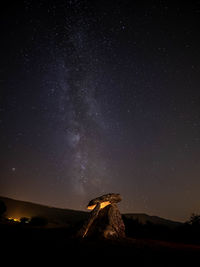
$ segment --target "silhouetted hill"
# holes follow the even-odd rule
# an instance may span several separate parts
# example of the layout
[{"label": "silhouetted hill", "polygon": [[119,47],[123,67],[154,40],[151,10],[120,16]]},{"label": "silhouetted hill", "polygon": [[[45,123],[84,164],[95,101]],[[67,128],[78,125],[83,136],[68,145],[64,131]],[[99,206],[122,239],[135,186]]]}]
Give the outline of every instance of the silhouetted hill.
[{"label": "silhouetted hill", "polygon": [[174,228],[182,224],[182,223],[166,219],[156,216],[152,216],[145,214],[140,213],[136,214],[132,214],[132,213],[130,214],[124,214],[124,215],[127,219],[138,220],[139,223],[144,224],[148,222],[152,223],[153,224],[157,224],[166,226],[170,228]]},{"label": "silhouetted hill", "polygon": [[[1,199],[6,204],[7,210],[5,215],[8,219],[10,217],[19,219],[22,217],[26,217],[30,218],[36,216],[45,217],[50,224],[61,226],[74,224],[84,220],[88,217],[88,212],[81,211],[68,209],[56,208],[29,202],[17,200],[5,197],[0,197],[0,201]],[[168,227],[173,228],[181,224],[181,223],[165,219],[155,216],[150,216],[146,214],[136,214],[133,213],[129,214],[123,214],[127,219],[134,220],[138,220],[139,223],[145,224],[146,222],[150,222],[156,224],[164,225]]]},{"label": "silhouetted hill", "polygon": [[80,211],[73,210],[69,209],[56,208],[29,202],[17,200],[5,197],[0,197],[0,201],[1,200],[6,204],[7,210],[5,214],[6,218],[14,218],[19,219],[23,217],[25,217],[29,218],[37,216],[46,218],[50,224],[61,226],[67,225],[81,221],[86,219],[88,215],[88,212]]}]

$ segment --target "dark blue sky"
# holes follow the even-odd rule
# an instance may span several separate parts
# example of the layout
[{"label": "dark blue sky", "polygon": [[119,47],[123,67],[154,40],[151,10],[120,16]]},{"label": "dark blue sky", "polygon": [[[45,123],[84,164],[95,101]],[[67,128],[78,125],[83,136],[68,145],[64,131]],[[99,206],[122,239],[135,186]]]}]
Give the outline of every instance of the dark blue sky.
[{"label": "dark blue sky", "polygon": [[192,212],[199,212],[200,164],[200,46],[199,28],[200,24],[200,1],[185,4],[181,1],[95,1],[29,1],[18,3],[8,3],[1,11],[1,47],[0,78],[1,96],[0,121],[0,156],[1,160],[0,177],[0,195],[65,208],[84,209],[89,200],[101,194],[112,192],[120,192],[123,200],[120,206],[122,212],[138,212],[152,214],[178,220],[187,220]]}]

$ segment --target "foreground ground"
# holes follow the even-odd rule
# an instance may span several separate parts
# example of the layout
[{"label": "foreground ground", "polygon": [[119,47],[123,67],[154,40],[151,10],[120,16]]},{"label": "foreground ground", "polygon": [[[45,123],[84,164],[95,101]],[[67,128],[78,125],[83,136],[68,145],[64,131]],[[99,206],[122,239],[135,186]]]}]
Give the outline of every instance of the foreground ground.
[{"label": "foreground ground", "polygon": [[89,239],[81,240],[74,238],[69,229],[61,228],[54,229],[22,227],[19,225],[9,225],[1,224],[0,228],[1,243],[2,261],[5,256],[6,262],[23,265],[42,265],[46,266],[50,263],[54,262],[55,266],[68,266],[70,261],[73,263],[93,265],[99,265],[99,264],[107,266],[108,263],[116,264],[121,262],[130,266],[190,266],[194,265],[198,266],[198,262],[200,253],[200,246],[189,244],[176,243],[146,239],[142,239],[126,238],[122,240],[87,240]]}]

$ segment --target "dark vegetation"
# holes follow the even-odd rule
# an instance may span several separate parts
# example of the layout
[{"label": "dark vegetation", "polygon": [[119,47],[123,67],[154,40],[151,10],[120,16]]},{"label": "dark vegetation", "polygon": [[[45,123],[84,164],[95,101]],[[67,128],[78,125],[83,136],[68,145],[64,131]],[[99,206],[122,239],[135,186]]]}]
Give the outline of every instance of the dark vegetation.
[{"label": "dark vegetation", "polygon": [[[119,240],[109,240],[79,239],[76,238],[77,231],[82,225],[88,213],[80,213],[79,215],[69,211],[68,216],[64,218],[57,214],[57,224],[52,224],[52,215],[44,217],[45,213],[40,212],[40,216],[36,214],[32,217],[28,216],[22,216],[19,221],[7,220],[7,214],[10,208],[1,199],[0,204],[1,215],[0,232],[0,241],[3,246],[2,255],[4,250],[12,255],[16,253],[22,257],[28,257],[33,260],[38,257],[40,265],[43,257],[46,266],[48,262],[56,261],[56,266],[59,266],[59,262],[72,260],[73,263],[83,261],[83,263],[87,262],[91,262],[94,257],[98,263],[105,263],[105,260],[113,263],[117,263],[121,260],[130,264],[130,259],[134,264],[138,263],[141,266],[181,266],[187,264],[189,266],[198,259],[200,251],[200,215],[196,214],[192,214],[189,220],[184,223],[176,223],[159,218],[149,217],[147,215],[140,217],[127,215],[123,215],[123,219],[126,227],[126,238]],[[60,216],[66,222],[58,224]],[[50,214],[47,209],[45,214]],[[55,215],[58,210],[54,209]]]},{"label": "dark vegetation", "polygon": [[128,237],[137,238],[143,238],[148,239],[161,240],[191,244],[196,244],[200,245],[200,215],[192,214],[190,218],[187,222],[179,224],[173,227],[168,226],[163,224],[155,224],[151,222],[148,221],[147,220],[145,224],[140,223],[138,219],[133,220],[124,216],[123,217],[124,222],[126,227],[126,234]]}]

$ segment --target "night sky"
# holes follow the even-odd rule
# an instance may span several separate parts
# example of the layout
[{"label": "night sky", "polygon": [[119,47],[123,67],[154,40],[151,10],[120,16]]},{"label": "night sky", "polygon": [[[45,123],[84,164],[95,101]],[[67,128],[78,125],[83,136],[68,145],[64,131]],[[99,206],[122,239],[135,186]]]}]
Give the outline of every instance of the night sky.
[{"label": "night sky", "polygon": [[1,7],[0,94],[0,195],[57,207],[84,210],[89,200],[102,194],[113,192],[122,194],[123,200],[119,205],[122,212],[143,213],[181,221],[187,220],[193,212],[200,213],[200,31],[200,1],[80,1],[76,0],[40,1],[27,0],[25,1],[7,1],[7,6]]}]

